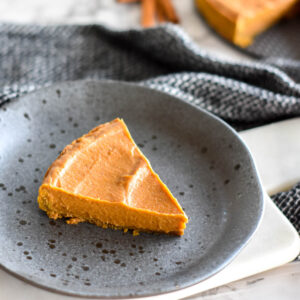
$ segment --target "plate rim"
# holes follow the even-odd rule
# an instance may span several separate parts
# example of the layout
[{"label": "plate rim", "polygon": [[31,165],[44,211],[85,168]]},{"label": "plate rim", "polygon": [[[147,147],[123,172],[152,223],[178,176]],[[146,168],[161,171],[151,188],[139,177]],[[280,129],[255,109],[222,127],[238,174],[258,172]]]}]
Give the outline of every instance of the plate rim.
[{"label": "plate rim", "polygon": [[250,162],[253,176],[259,192],[259,196],[257,200],[259,207],[256,217],[256,222],[252,226],[248,234],[244,237],[240,246],[235,249],[227,258],[212,271],[210,271],[206,277],[201,279],[194,283],[188,284],[177,288],[175,287],[165,291],[146,294],[141,296],[137,295],[119,296],[100,296],[96,294],[73,293],[54,288],[37,282],[28,275],[15,272],[6,267],[0,261],[0,268],[16,278],[30,284],[35,287],[41,288],[49,292],[73,297],[95,299],[126,299],[130,298],[137,299],[141,299],[149,297],[155,297],[164,295],[192,287],[213,276],[218,273],[233,261],[234,259],[249,242],[257,230],[262,220],[265,208],[263,188],[256,164],[252,156],[249,148],[244,141],[231,126],[219,117],[204,109],[175,96],[145,85],[139,83],[108,79],[98,80],[86,79],[88,80],[61,81],[48,86],[40,87],[33,91],[15,98],[0,105],[2,108],[11,104],[29,95],[33,95],[46,90],[56,90],[62,87],[74,84],[97,84],[104,85],[117,84],[122,86],[125,88],[133,88],[151,91],[157,94],[162,94],[181,102],[188,106],[190,106],[213,119],[216,122],[227,128],[235,137],[244,148]]}]

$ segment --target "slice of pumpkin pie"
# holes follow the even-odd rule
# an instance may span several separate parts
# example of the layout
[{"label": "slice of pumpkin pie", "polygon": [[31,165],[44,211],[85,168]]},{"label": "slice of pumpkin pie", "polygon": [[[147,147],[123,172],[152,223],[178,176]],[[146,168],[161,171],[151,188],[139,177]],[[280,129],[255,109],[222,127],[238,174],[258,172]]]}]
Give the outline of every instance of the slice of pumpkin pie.
[{"label": "slice of pumpkin pie", "polygon": [[294,4],[300,0],[195,0],[197,7],[209,24],[221,35],[235,44],[241,47],[246,47],[251,44],[255,36],[266,30],[289,12],[295,10]]},{"label": "slice of pumpkin pie", "polygon": [[161,232],[179,235],[183,235],[188,219],[181,207],[167,187],[153,170],[149,162],[139,149],[133,140],[123,120],[116,119],[110,122],[100,125],[67,146],[49,168],[39,190],[38,200],[39,206],[42,210],[46,211],[49,217],[55,219],[64,217],[68,218],[67,222],[73,224],[80,222],[89,222],[105,228],[110,227],[127,230],[132,229],[139,231]]}]

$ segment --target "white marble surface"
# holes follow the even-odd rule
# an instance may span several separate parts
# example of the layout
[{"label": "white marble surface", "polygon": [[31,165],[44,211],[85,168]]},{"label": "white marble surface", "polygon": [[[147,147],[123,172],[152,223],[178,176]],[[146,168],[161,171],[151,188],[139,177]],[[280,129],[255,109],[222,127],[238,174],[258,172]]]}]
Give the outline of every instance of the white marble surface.
[{"label": "white marble surface", "polygon": [[[263,131],[261,127],[260,127],[246,131],[243,134],[247,144],[251,151],[256,154],[256,162],[261,174],[262,183],[268,194],[272,195],[278,192],[290,189],[295,184],[300,181],[300,173],[297,167],[294,166],[300,166],[300,143],[296,142],[291,145],[291,141],[297,141],[299,138],[300,118],[294,118],[283,122],[279,122],[264,126]],[[281,162],[277,164],[275,170],[273,166],[276,161]],[[283,153],[289,153],[289,155],[285,155],[283,161]],[[277,145],[280,140],[280,146]]]},{"label": "white marble surface", "polygon": [[[59,23],[72,24],[100,23],[117,28],[126,28],[139,26],[140,13],[138,4],[125,5],[116,3],[115,0],[53,0],[49,1],[33,0],[0,0],[0,22],[34,23],[45,24],[55,24]],[[192,298],[197,299],[263,299],[298,299],[300,294],[300,262],[285,265],[276,269],[205,292]],[[179,15],[182,21],[181,26],[187,31],[197,44],[211,53],[230,59],[245,60],[249,58],[218,38],[210,31],[197,14],[192,0],[174,0]],[[0,300],[13,299],[42,299],[34,293],[36,289],[0,270]],[[295,177],[300,175],[292,162],[282,175],[291,174]],[[273,137],[273,147],[278,148],[281,144],[278,136],[271,134],[276,132],[274,130],[270,133]],[[62,299],[59,296],[45,292],[48,299]],[[268,180],[272,180],[273,172],[269,170]],[[278,149],[276,158],[280,158],[280,153]],[[300,124],[292,126],[296,127],[300,130]],[[264,141],[264,134],[259,138]],[[263,162],[260,168],[264,168]],[[254,155],[259,156],[258,152]]]}]

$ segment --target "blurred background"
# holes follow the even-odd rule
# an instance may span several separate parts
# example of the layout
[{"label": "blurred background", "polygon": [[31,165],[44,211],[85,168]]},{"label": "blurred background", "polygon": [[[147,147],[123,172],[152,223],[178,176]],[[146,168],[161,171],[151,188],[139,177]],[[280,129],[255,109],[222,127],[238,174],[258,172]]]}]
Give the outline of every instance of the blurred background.
[{"label": "blurred background", "polygon": [[[31,0],[0,0],[0,22],[26,23],[53,24],[83,24],[100,23],[116,29],[124,29],[141,27],[140,23],[141,19],[141,5],[138,3],[119,3],[115,0],[53,0],[49,1]],[[250,58],[242,52],[238,51],[214,34],[212,30],[205,22],[200,15],[195,6],[194,0],[173,0],[172,2],[180,19],[180,25],[202,49],[206,49],[220,56],[227,57],[232,57],[236,59]]]}]

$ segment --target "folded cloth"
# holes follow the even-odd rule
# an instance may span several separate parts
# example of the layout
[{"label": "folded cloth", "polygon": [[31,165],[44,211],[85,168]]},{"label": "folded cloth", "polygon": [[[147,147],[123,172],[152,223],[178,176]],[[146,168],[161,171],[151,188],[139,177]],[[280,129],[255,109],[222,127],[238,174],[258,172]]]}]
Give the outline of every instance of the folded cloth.
[{"label": "folded cloth", "polygon": [[[299,16],[294,16],[289,18],[285,18],[280,21],[264,32],[255,37],[254,42],[249,46],[245,50],[250,54],[258,58],[279,57],[283,58],[287,57],[291,59],[300,60],[300,35],[296,33],[299,32],[300,24],[300,20]],[[296,12],[297,8],[293,11]],[[298,1],[299,9],[300,6]]]},{"label": "folded cloth", "polygon": [[[207,110],[222,118],[238,130],[252,127],[273,121],[300,115],[300,62],[274,58],[261,62],[237,62],[218,58],[203,51],[177,26],[169,24],[151,29],[143,30],[114,31],[99,25],[81,26],[50,26],[46,27],[33,25],[26,26],[6,24],[0,24],[0,104],[41,87],[68,80],[89,79],[112,79],[136,82],[173,95]],[[274,201],[293,224],[300,234],[300,183],[290,191],[273,196]]]}]

